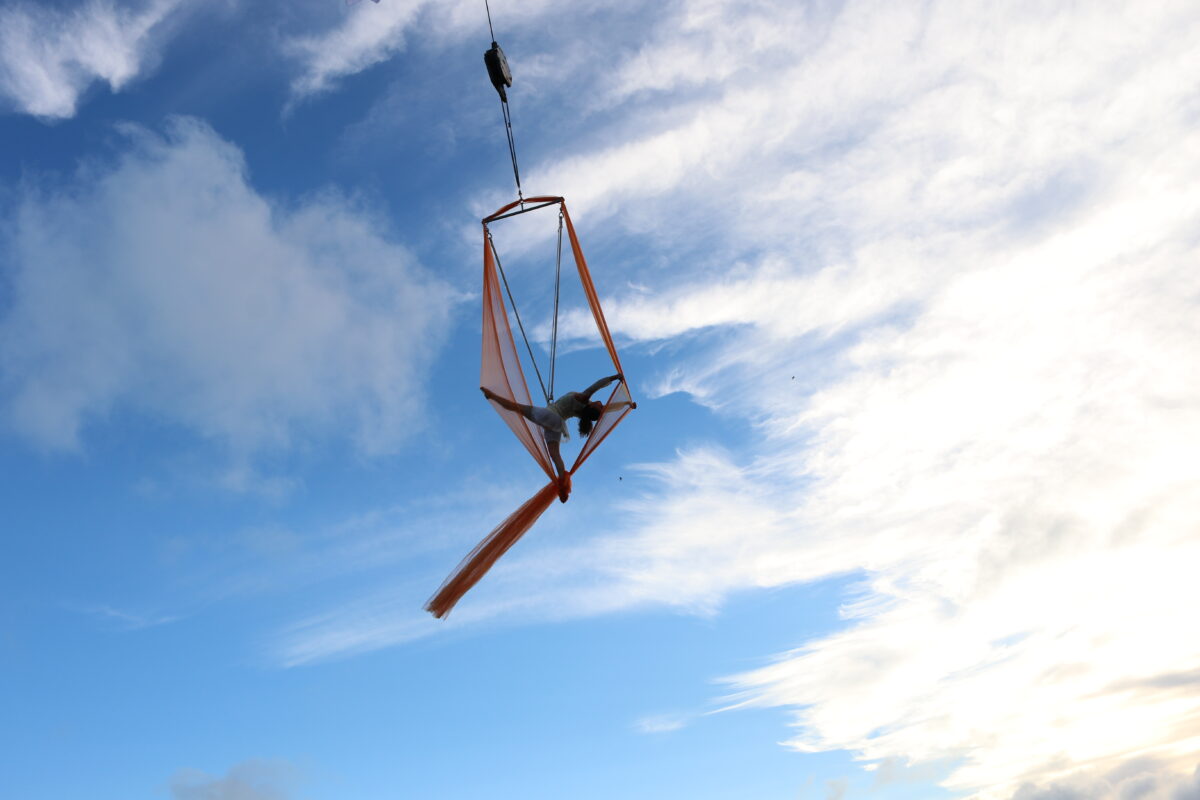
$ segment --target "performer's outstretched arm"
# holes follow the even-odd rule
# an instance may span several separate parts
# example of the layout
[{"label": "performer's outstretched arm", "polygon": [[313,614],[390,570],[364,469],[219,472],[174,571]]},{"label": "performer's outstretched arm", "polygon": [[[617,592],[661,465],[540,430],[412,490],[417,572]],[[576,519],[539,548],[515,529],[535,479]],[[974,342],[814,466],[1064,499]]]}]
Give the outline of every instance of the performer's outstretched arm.
[{"label": "performer's outstretched arm", "polygon": [[586,398],[590,399],[591,395],[596,391],[607,386],[613,382],[619,380],[623,380],[623,376],[620,372],[616,374],[600,379],[580,393]]}]

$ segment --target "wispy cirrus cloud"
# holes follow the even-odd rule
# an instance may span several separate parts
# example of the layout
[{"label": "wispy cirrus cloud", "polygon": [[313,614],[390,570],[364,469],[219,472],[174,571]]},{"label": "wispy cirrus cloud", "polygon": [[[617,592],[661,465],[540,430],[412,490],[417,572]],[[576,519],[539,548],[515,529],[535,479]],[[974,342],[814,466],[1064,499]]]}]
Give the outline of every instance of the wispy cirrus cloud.
[{"label": "wispy cirrus cloud", "polygon": [[148,614],[119,609],[106,605],[101,605],[82,608],[83,612],[105,623],[127,631],[139,630],[169,624],[180,619],[176,616],[172,616]]},{"label": "wispy cirrus cloud", "polygon": [[[984,4],[852,2],[827,13],[716,2],[668,7],[646,27],[645,47],[596,98],[612,119],[561,157],[534,165],[529,182],[566,193],[578,219],[613,221],[588,240],[603,249],[631,236],[657,257],[615,265],[640,291],[605,298],[611,325],[625,341],[673,344],[650,383],[659,393],[680,390],[750,426],[743,445],[732,449],[698,443],[644,469],[661,487],[625,508],[634,522],[621,533],[574,547],[527,549],[510,557],[456,614],[585,615],[656,603],[712,614],[731,593],[840,575],[863,576],[842,630],[729,680],[736,704],[791,708],[796,750],[847,749],[875,768],[894,763],[947,765],[943,785],[985,799],[1081,786],[1153,757],[1156,798],[1183,791],[1200,749],[1200,696],[1191,681],[1200,653],[1191,635],[1200,471],[1191,455],[1200,445],[1198,244],[1200,158],[1195,87],[1199,20],[1186,3],[1025,8],[1002,15]],[[301,633],[330,644],[350,619],[334,612]],[[730,62],[699,82],[689,67],[710,51],[730,53]],[[355,653],[399,640],[356,628]],[[1110,796],[1135,791],[1120,778],[1105,778]],[[582,336],[589,326],[578,317],[565,330]],[[765,58],[742,57],[757,42]]]},{"label": "wispy cirrus cloud", "polygon": [[[634,339],[669,340],[712,325],[742,330],[671,367],[659,390],[681,389],[760,426],[762,441],[741,459],[691,451],[660,469],[669,489],[643,509],[645,529],[613,547],[607,564],[622,576],[607,595],[709,607],[731,590],[861,570],[868,576],[845,631],[785,655],[776,664],[730,679],[745,703],[796,708],[797,750],[847,749],[873,764],[897,757],[920,763],[954,763],[943,784],[984,797],[1010,797],[1022,781],[1045,783],[1096,763],[1109,769],[1150,753],[1176,774],[1196,763],[1200,697],[1188,684],[1153,692],[1120,687],[1164,684],[1161,672],[1189,674],[1200,653],[1180,635],[1198,597],[1183,565],[1198,563],[1194,537],[1200,474],[1184,454],[1200,442],[1194,359],[1198,289],[1193,272],[1200,158],[1186,87],[1161,87],[1158,77],[1194,60],[1180,6],[1118,26],[1104,13],[1010,20],[989,34],[985,17],[963,6],[932,6],[925,15],[855,3],[830,28],[829,38],[770,91],[756,118],[751,101],[705,108],[679,128],[571,162],[569,173],[595,189],[616,218],[643,175],[676,204],[681,193],[721,197],[725,222],[718,246],[737,253],[727,237],[752,230],[762,254],[724,280],[678,286],[610,304],[612,325]],[[878,40],[869,63],[851,66],[839,56]],[[811,81],[815,75],[853,74],[838,93]],[[722,165],[764,192],[761,200],[729,183]],[[758,86],[730,88],[731,96],[752,98]],[[738,150],[752,128],[753,155]],[[678,154],[655,170],[659,151]],[[754,179],[773,168],[779,180]]]},{"label": "wispy cirrus cloud", "polygon": [[285,51],[300,62],[302,73],[293,81],[292,90],[296,96],[301,97],[329,90],[338,79],[354,74],[386,60],[404,47],[406,33],[430,3],[424,2],[364,5],[351,10],[330,30],[292,38],[285,43]]},{"label": "wispy cirrus cloud", "polygon": [[151,0],[137,9],[106,0],[90,0],[70,11],[22,2],[0,7],[0,94],[19,111],[52,120],[74,117],[80,97],[94,82],[103,81],[117,92],[153,66],[163,41],[183,6],[182,0]]},{"label": "wispy cirrus cloud", "polygon": [[639,718],[634,724],[634,729],[643,734],[653,734],[670,733],[684,728],[691,720],[691,715],[679,714],[659,714]]},{"label": "wispy cirrus cloud", "polygon": [[[429,40],[453,41],[469,33],[487,36],[487,18],[482,8],[468,3],[438,3],[431,0],[420,0],[416,2],[367,5],[352,10],[329,26],[313,32],[289,37],[283,43],[284,51],[299,64],[300,73],[292,82],[293,95],[298,99],[332,90],[340,80],[388,60],[405,49],[411,36]],[[509,31],[528,25],[555,5],[547,0],[532,0],[506,7],[501,29]]]}]

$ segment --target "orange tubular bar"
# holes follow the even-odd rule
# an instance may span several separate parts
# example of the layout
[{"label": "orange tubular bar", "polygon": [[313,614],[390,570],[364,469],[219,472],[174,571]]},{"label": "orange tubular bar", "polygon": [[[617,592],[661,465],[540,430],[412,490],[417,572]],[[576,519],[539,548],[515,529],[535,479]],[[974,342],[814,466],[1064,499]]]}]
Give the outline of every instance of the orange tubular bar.
[{"label": "orange tubular bar", "polygon": [[515,200],[503,206],[482,220],[485,225],[489,222],[502,215],[519,205],[526,204],[540,203],[544,204],[549,203],[562,203],[565,198],[557,196],[537,196],[533,197]]}]

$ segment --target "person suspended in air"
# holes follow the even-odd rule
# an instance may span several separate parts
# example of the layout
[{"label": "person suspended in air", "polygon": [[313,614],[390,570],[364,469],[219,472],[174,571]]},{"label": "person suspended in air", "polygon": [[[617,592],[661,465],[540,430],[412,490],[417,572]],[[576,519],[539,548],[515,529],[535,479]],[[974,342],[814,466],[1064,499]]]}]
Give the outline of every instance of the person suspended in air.
[{"label": "person suspended in air", "polygon": [[[623,374],[617,374],[599,379],[582,392],[568,392],[544,407],[519,404],[498,395],[486,387],[479,387],[485,397],[509,411],[520,414],[542,428],[543,436],[556,469],[560,485],[566,487],[567,471],[560,453],[560,441],[567,434],[566,420],[572,417],[578,417],[578,430],[581,436],[588,436],[594,423],[600,419],[603,411],[603,402],[590,400],[592,394],[616,381],[623,381]],[[570,488],[562,488],[559,497],[565,501],[564,493]]]}]

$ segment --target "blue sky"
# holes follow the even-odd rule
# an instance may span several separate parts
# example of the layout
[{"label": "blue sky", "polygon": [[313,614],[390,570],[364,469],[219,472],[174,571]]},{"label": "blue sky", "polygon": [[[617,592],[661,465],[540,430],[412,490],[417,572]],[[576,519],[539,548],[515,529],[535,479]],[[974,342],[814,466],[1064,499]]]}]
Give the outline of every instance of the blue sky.
[{"label": "blue sky", "polygon": [[[1200,560],[1200,272],[1200,14],[1187,2],[1067,4],[696,2],[496,3],[492,17],[513,69],[512,110],[525,193],[566,196],[639,407],[578,474],[571,502],[553,508],[443,622],[421,606],[468,549],[544,482],[540,471],[478,394],[482,217],[515,195],[497,100],[480,61],[490,41],[482,2],[0,2],[0,499],[6,512],[0,544],[0,797],[273,800],[415,797],[1195,800],[1200,797],[1200,643],[1193,634]],[[555,220],[531,216],[496,233],[539,346],[546,346]],[[580,389],[608,368],[577,295],[567,294],[558,384]]]}]

